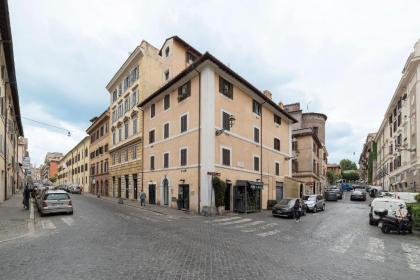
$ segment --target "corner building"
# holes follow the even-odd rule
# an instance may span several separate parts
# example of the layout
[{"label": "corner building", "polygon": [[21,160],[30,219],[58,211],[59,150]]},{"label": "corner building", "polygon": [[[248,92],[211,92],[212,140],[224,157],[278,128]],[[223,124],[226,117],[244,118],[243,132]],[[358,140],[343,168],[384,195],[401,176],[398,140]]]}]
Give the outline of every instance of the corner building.
[{"label": "corner building", "polygon": [[298,184],[291,179],[291,124],[297,121],[271,99],[271,95],[268,91],[262,92],[207,52],[188,67],[139,104],[144,113],[143,170],[143,186],[148,198],[149,203],[163,205],[180,209],[187,209],[197,212],[205,212],[214,207],[214,196],[211,177],[217,176],[227,183],[225,209],[229,211],[257,211],[267,207],[267,200],[279,200],[284,196],[298,196],[298,192],[293,192]]}]

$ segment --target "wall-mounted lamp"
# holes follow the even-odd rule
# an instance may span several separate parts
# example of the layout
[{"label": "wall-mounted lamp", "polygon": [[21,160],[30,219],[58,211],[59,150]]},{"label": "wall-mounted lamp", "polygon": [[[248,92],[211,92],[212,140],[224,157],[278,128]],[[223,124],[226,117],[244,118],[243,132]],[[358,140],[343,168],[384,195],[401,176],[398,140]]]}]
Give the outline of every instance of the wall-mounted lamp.
[{"label": "wall-mounted lamp", "polygon": [[[228,120],[229,122],[229,129],[232,128],[236,120],[236,118],[232,115],[230,115]],[[215,131],[217,132],[215,133],[217,137],[218,136],[220,135],[227,129],[223,128]]]}]

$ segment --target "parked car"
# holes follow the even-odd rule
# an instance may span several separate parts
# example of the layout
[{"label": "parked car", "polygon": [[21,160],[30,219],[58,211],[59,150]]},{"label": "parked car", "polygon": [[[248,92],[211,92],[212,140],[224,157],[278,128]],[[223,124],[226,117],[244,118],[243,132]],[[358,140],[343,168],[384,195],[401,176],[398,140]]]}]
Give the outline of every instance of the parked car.
[{"label": "parked car", "polygon": [[292,217],[293,217],[293,208],[296,202],[296,200],[299,200],[301,204],[301,210],[302,208],[300,215],[305,217],[306,213],[306,207],[304,203],[300,199],[296,198],[285,198],[273,206],[272,213],[273,216]]},{"label": "parked car", "polygon": [[354,190],[351,194],[350,200],[352,201],[357,200],[366,201],[366,192],[360,189],[355,189],[357,190]]},{"label": "parked car", "polygon": [[326,201],[338,201],[338,195],[336,189],[332,188],[328,188],[330,189],[326,189],[324,193],[324,197]]},{"label": "parked car", "polygon": [[337,194],[337,198],[339,199],[343,199],[343,190],[340,188],[336,188],[333,190],[336,190]]},{"label": "parked car", "polygon": [[325,211],[325,201],[322,195],[304,195],[302,199],[306,206],[306,209],[315,213],[319,210]]},{"label": "parked car", "polygon": [[406,208],[406,204],[405,201],[399,199],[389,198],[375,198],[370,204],[369,220],[369,224],[372,225],[377,225],[378,222],[380,218],[380,216],[376,215],[375,211],[377,212],[381,210],[387,210],[387,215],[390,216],[395,217],[396,211],[400,208],[401,204],[403,208]]},{"label": "parked car", "polygon": [[72,185],[69,190],[71,192],[69,193],[76,194],[81,194],[81,186],[77,185]]},{"label": "parked car", "polygon": [[38,209],[41,216],[51,213],[62,213],[73,214],[73,208],[71,199],[69,194],[62,190],[48,190],[43,193],[42,199],[41,197],[40,201],[40,205]]},{"label": "parked car", "polygon": [[344,191],[352,191],[353,189],[352,185],[348,183],[341,183],[341,186],[340,186],[343,192]]}]

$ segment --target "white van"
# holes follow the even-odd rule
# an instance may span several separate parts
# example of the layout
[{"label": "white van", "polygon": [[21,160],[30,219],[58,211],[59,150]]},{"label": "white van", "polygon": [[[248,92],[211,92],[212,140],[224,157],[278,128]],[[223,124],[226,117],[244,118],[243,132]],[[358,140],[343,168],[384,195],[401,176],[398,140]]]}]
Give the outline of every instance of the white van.
[{"label": "white van", "polygon": [[388,216],[395,216],[396,210],[400,209],[400,205],[403,205],[403,208],[406,208],[406,204],[404,200],[385,197],[387,198],[376,198],[372,201],[370,205],[369,222],[370,225],[376,225],[378,222],[380,217],[375,214],[375,211],[381,209],[387,209],[388,211]]},{"label": "white van", "polygon": [[407,203],[415,203],[416,201],[415,197],[420,193],[404,192],[397,192],[395,193],[394,194],[394,198],[403,200]]}]

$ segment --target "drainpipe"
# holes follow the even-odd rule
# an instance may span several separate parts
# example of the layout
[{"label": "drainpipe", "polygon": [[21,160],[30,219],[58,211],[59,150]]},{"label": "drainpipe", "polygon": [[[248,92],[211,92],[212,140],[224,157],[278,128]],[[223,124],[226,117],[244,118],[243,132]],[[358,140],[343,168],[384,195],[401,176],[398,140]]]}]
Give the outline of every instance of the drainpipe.
[{"label": "drainpipe", "polygon": [[[267,103],[265,101],[261,103],[261,107],[260,126],[261,130],[260,149],[260,180],[264,187],[263,180],[263,121],[262,123],[263,117],[263,104]],[[260,200],[260,205],[262,205],[262,193],[261,191]],[[268,186],[268,198],[270,193],[269,186],[268,184]]]},{"label": "drainpipe", "polygon": [[199,124],[198,137],[198,214],[202,213],[201,212],[201,72],[195,69],[194,70],[198,73],[199,77],[199,86],[198,84],[199,90],[198,101],[199,105],[198,120]]},{"label": "drainpipe", "polygon": [[142,124],[141,131],[142,134],[141,139],[141,152],[142,156],[141,161],[141,190],[143,193],[144,177],[144,112],[142,108],[141,107],[137,107],[140,109],[141,113]]},{"label": "drainpipe", "polygon": [[7,159],[8,156],[7,151],[7,134],[8,114],[7,103],[6,94],[6,81],[4,92],[5,92],[4,97],[4,104],[5,116],[4,135],[4,141],[3,146],[4,144],[4,156],[5,176],[5,183],[4,196],[4,200],[7,200],[7,181],[8,183],[7,176],[8,178]]}]

